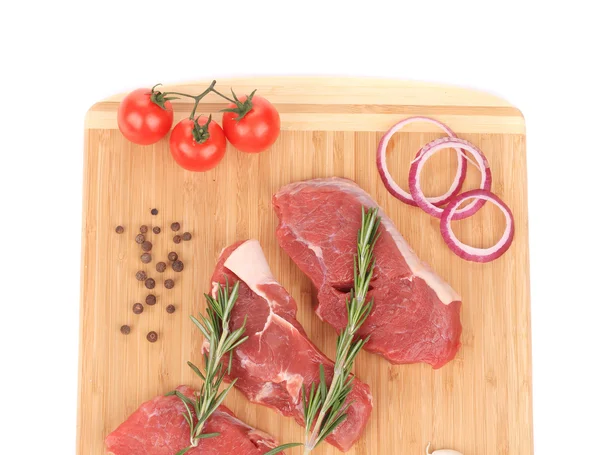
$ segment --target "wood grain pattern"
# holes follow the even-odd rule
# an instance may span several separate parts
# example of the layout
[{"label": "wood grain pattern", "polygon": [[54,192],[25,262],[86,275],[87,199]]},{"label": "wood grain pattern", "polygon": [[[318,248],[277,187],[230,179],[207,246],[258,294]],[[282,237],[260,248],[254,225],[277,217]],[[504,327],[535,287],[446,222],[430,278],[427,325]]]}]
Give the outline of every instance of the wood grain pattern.
[{"label": "wood grain pattern", "polygon": [[[239,239],[259,238],[275,276],[298,302],[300,320],[312,340],[330,357],[335,351],[335,332],[315,316],[311,308],[314,297],[310,282],[279,247],[274,235],[277,220],[271,206],[271,196],[284,184],[303,179],[336,175],[354,179],[378,201],[417,253],[462,295],[463,346],[455,360],[437,372],[425,365],[392,366],[376,355],[360,353],[355,373],[373,389],[374,413],[364,436],[349,454],[356,455],[421,454],[429,440],[437,448],[453,448],[467,455],[532,455],[530,317],[526,169],[524,122],[519,110],[491,95],[453,87],[373,79],[269,78],[219,81],[223,90],[231,86],[241,93],[257,88],[281,109],[284,130],[271,151],[258,155],[243,154],[230,147],[223,162],[214,170],[199,175],[181,170],[170,157],[167,140],[145,148],[128,143],[115,127],[119,95],[97,104],[87,113],[86,124],[83,226],[79,400],[77,453],[99,455],[104,453],[103,438],[144,401],[182,384],[199,385],[184,362],[200,362],[201,336],[188,320],[188,315],[204,310],[203,296],[220,249]],[[517,223],[514,244],[502,258],[490,264],[470,264],[453,255],[442,242],[438,221],[388,195],[375,167],[375,147],[384,130],[408,115],[433,115],[485,151],[493,171],[493,190],[511,206]],[[301,441],[303,431],[297,424],[269,409],[251,404],[235,391],[225,401],[239,418],[277,437],[282,442]],[[409,165],[420,145],[442,135],[427,125],[415,124],[392,140],[389,151],[391,172],[404,182]],[[479,246],[488,246],[500,237],[505,225],[500,211],[488,205],[472,218],[454,223],[458,238]],[[451,180],[456,158],[449,151],[433,158],[425,169],[426,191],[441,192]],[[135,316],[130,309],[135,302],[142,302],[148,291],[133,277],[140,268],[156,279],[158,303]],[[154,244],[152,264],[142,265],[140,248],[133,240],[141,224],[161,226],[162,233],[149,235]],[[185,263],[184,273],[156,273],[154,265],[175,250]],[[169,226],[175,220],[194,235],[192,241],[174,245]],[[201,108],[201,112],[216,112],[224,106],[211,96]],[[182,91],[201,92],[205,81],[172,87]],[[184,117],[190,106],[185,101],[175,103],[175,118]],[[340,452],[325,444],[313,452],[317,455],[332,455]],[[474,188],[480,176],[470,168],[466,188]],[[160,340],[152,345],[144,339],[150,329],[159,332]],[[161,283],[167,278],[175,278],[176,288],[167,291]],[[132,326],[131,335],[123,336],[118,330],[123,323]],[[164,308],[171,303],[177,306],[176,314],[168,315]],[[118,236],[113,229],[120,223],[126,232]],[[153,207],[160,209],[156,217],[149,213]]]}]

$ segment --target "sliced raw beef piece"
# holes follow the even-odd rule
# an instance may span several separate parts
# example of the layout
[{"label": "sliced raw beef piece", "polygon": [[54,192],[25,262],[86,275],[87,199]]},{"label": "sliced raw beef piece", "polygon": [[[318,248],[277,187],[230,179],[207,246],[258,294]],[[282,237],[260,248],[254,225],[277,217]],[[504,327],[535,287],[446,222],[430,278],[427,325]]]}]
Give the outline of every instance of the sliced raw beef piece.
[{"label": "sliced raw beef piece", "polygon": [[[424,263],[420,261],[389,218],[380,210],[381,222],[380,237],[375,247],[376,270],[368,297],[375,299],[372,313],[358,333],[371,336],[365,349],[382,355],[393,364],[427,362],[437,369],[452,360],[459,349],[461,332],[460,313],[461,300],[457,293]],[[309,276],[318,291],[316,314],[339,331],[348,323],[345,302],[353,283],[353,258],[356,253],[356,240],[361,221],[361,206],[376,207],[376,202],[353,181],[339,178],[327,178],[294,183],[283,187],[273,198],[273,203],[280,222],[276,233],[281,246],[305,274]]]},{"label": "sliced raw beef piece", "polygon": [[[250,338],[234,351],[231,378],[238,378],[236,386],[250,401],[274,408],[284,415],[294,417],[298,423],[303,424],[302,389],[303,384],[309,389],[312,383],[319,381],[319,365],[323,363],[327,381],[331,380],[333,373],[333,363],[310,341],[301,325],[296,319],[297,306],[295,301],[274,278],[258,241],[250,240],[229,246],[222,253],[212,277],[212,288],[213,296],[219,284],[240,282],[238,299],[232,312],[232,329],[240,327],[247,316],[246,334]],[[368,385],[355,378],[353,389],[348,398],[352,403],[348,410],[348,418],[326,439],[329,443],[346,452],[358,440],[366,425],[372,409],[372,399]]]},{"label": "sliced raw beef piece", "polygon": [[[182,415],[185,411],[185,407],[179,398],[172,396],[159,396],[141,405],[125,422],[107,436],[105,443],[109,454],[118,455],[173,455],[189,445],[190,429]],[[247,425],[236,418],[230,410],[224,406],[220,406],[207,421],[204,433],[221,433],[217,437],[201,439],[198,446],[188,451],[185,455],[262,455],[278,445],[272,437]],[[188,397],[193,398],[194,391],[186,386],[181,386],[176,389]]]}]

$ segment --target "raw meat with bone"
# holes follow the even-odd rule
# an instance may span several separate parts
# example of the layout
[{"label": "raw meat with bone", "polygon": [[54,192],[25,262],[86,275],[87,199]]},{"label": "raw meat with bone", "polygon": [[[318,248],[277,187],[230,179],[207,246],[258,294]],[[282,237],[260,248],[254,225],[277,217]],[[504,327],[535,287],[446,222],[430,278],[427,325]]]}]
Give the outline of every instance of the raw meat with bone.
[{"label": "raw meat with bone", "polygon": [[[105,442],[108,453],[114,455],[174,455],[190,444],[190,429],[183,417],[185,409],[181,400],[175,396],[159,396],[144,403],[124,422],[107,437]],[[221,405],[211,416],[205,426],[203,433],[220,433],[216,437],[201,439],[198,446],[188,451],[185,455],[262,455],[277,446],[277,442],[270,436],[249,426],[237,419],[229,409]],[[186,386],[181,386],[176,389],[191,399],[195,391]]]},{"label": "raw meat with bone", "polygon": [[[240,282],[239,296],[232,312],[232,330],[240,327],[247,316],[246,333],[250,338],[235,350],[232,363],[231,378],[239,378],[235,385],[249,400],[275,409],[285,416],[292,416],[298,423],[303,424],[302,385],[308,388],[319,379],[319,365],[324,364],[326,380],[330,381],[333,374],[333,363],[308,338],[303,328],[296,319],[297,306],[294,300],[274,278],[258,241],[249,240],[231,245],[222,252],[212,278],[213,296],[220,284]],[[372,399],[368,386],[355,378],[353,389],[348,398],[350,405],[347,419],[325,440],[345,452],[357,441],[366,425],[372,409]]]},{"label": "raw meat with bone", "polygon": [[[374,306],[371,314],[360,330],[358,335],[371,337],[365,349],[380,354],[393,363],[400,364],[404,363],[427,362],[437,369],[454,358],[460,346],[461,325],[460,320],[461,299],[455,291],[418,258],[387,216],[380,210],[381,221],[380,236],[374,251],[376,266],[368,298],[374,298]],[[353,258],[356,252],[356,234],[361,222],[361,206],[372,207],[377,206],[376,202],[352,180],[338,178],[326,178],[293,183],[282,188],[272,199],[279,221],[277,237],[281,246],[298,266],[312,281],[318,292],[317,315],[339,331],[347,324],[345,302],[353,282]]]}]

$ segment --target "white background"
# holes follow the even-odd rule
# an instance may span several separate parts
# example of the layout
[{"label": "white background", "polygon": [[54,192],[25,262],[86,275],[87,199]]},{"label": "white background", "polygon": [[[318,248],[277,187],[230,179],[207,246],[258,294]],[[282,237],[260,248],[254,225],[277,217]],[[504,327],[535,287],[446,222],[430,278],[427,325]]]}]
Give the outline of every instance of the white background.
[{"label": "white background", "polygon": [[3,4],[0,43],[0,209],[2,292],[0,315],[0,453],[74,453],[77,379],[83,119],[90,105],[108,95],[155,83],[228,76],[289,74],[379,76],[450,83],[487,90],[504,97],[522,110],[527,121],[533,334],[535,454],[598,454],[600,330],[599,263],[599,140],[600,28],[591,1],[546,2],[517,1],[365,2],[290,1],[160,2],[95,1],[21,2],[16,0]]}]

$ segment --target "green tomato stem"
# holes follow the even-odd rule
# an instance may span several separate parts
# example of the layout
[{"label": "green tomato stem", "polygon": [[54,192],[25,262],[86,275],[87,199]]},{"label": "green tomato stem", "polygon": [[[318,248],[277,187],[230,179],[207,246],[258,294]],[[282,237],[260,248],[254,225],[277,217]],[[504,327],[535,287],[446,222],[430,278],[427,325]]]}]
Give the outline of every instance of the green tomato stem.
[{"label": "green tomato stem", "polygon": [[219,92],[213,88],[212,87],[212,91],[219,96],[225,99],[230,102],[235,104],[238,105],[239,103],[232,99]]}]

